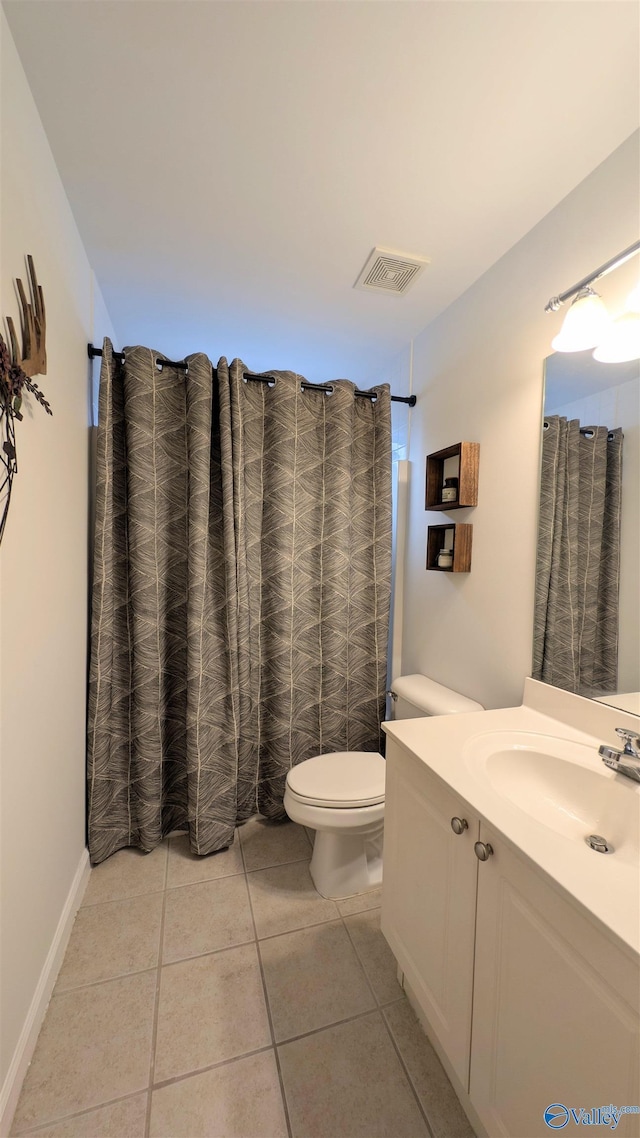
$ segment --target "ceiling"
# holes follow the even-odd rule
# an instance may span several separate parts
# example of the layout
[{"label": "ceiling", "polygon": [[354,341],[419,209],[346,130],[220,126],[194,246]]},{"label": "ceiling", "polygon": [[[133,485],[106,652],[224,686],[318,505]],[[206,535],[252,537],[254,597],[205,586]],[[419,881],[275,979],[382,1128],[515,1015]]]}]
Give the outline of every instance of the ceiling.
[{"label": "ceiling", "polygon": [[[344,375],[360,383],[383,377],[397,353],[638,127],[638,5],[621,0],[528,0],[421,0],[319,0],[159,0],[14,0],[3,4],[86,248],[103,291],[121,345],[143,342],[176,359],[194,350],[241,357],[251,369],[292,368],[315,382]],[[431,263],[405,297],[358,291],[352,287],[374,244],[430,257]]]}]

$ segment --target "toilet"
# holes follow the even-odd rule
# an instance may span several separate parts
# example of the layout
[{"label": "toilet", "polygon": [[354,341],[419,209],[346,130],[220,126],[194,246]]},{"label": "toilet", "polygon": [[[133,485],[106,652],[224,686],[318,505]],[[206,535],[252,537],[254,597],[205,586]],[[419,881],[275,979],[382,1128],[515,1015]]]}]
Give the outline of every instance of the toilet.
[{"label": "toilet", "polygon": [[[318,755],[296,765],[288,772],[283,805],[290,819],[316,832],[310,871],[316,889],[324,898],[339,899],[366,892],[381,885],[385,794],[385,760],[378,752],[347,751]],[[410,675],[394,680],[391,692],[394,719],[474,712],[484,710],[480,704],[422,675]]]}]

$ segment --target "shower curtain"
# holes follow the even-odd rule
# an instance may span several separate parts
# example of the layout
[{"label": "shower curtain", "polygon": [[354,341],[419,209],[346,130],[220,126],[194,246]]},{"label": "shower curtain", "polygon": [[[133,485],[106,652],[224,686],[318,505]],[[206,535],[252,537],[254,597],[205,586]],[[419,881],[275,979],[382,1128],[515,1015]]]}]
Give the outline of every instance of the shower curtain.
[{"label": "shower curtain", "polygon": [[216,370],[204,354],[187,357],[188,371],[157,365],[163,357],[145,347],[128,348],[121,363],[107,339],[103,346],[98,437],[88,747],[89,846],[94,865],[126,845],[151,851],[171,829],[188,830],[192,851],[203,855],[231,844],[235,825],[256,813],[282,820],[284,784],[290,766],[322,751],[379,750],[384,701],[391,565],[390,395],[387,385],[374,388],[375,400],[356,397],[353,383],[334,381],[331,394],[301,389],[301,376],[273,371],[274,384],[246,381],[243,362],[220,360]]},{"label": "shower curtain", "polygon": [[611,430],[603,426],[580,428],[580,422],[555,415],[545,418],[543,437],[540,508],[536,581],[533,678],[584,696],[617,691],[619,554],[623,431]]}]

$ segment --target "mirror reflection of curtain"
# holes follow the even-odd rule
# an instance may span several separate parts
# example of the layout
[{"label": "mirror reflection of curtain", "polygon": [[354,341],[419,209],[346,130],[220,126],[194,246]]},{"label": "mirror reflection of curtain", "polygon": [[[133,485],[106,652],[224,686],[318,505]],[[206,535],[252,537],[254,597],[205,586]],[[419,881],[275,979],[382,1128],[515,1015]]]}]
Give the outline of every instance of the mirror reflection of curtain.
[{"label": "mirror reflection of curtain", "polygon": [[617,691],[618,607],[622,454],[623,430],[598,426],[581,428],[580,422],[555,415],[545,418],[543,436],[540,511],[537,556],[533,678],[575,693],[587,696]]}]

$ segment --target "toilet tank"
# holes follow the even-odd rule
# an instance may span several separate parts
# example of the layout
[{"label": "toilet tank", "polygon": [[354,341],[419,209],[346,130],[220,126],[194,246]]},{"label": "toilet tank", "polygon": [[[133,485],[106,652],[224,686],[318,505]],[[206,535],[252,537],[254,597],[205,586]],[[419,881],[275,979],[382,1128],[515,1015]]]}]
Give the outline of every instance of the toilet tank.
[{"label": "toilet tank", "polygon": [[397,677],[393,682],[390,689],[396,696],[392,701],[392,718],[397,720],[427,716],[473,712],[485,710],[481,704],[420,674]]}]

